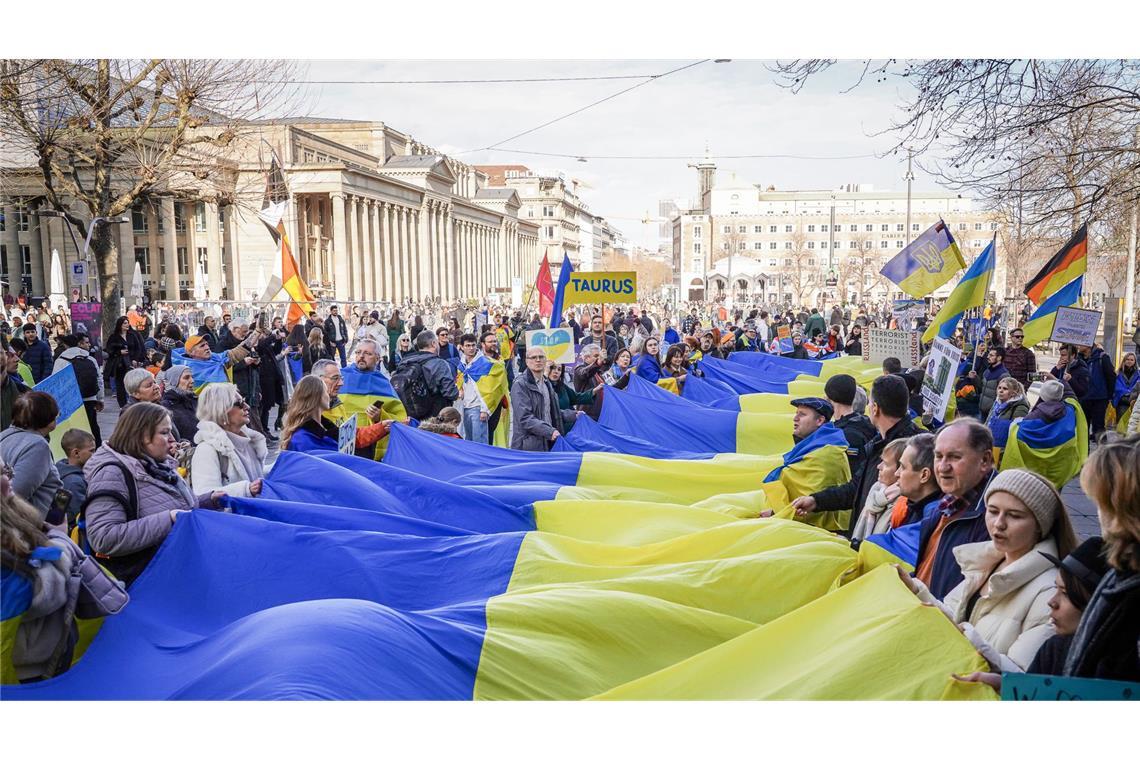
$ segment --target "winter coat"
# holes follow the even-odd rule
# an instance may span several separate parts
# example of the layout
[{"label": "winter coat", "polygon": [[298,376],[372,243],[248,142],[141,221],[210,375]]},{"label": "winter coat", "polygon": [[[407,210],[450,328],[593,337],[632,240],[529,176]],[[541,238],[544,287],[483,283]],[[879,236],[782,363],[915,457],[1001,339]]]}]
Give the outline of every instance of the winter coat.
[{"label": "winter coat", "polygon": [[[135,330],[130,329],[125,338],[117,334],[112,336],[107,340],[106,349],[109,357],[106,372],[114,377],[121,377],[132,368],[132,363],[137,362],[140,366],[146,362],[146,351],[143,339]],[[122,354],[123,349],[127,349],[127,355]]]},{"label": "winter coat", "polygon": [[1100,347],[1093,347],[1086,361],[1089,371],[1089,387],[1086,395],[1077,394],[1081,401],[1104,400],[1112,397],[1116,379],[1116,371],[1109,356]]},{"label": "winter coat", "polygon": [[979,408],[983,418],[987,417],[996,402],[997,396],[997,386],[1001,379],[1011,375],[1004,365],[999,364],[995,367],[987,367],[980,377]]},{"label": "winter coat", "polygon": [[293,433],[284,449],[290,451],[300,452],[317,451],[338,451],[339,447],[338,439],[334,437],[320,424],[310,420]]},{"label": "winter coat", "polygon": [[21,358],[31,369],[34,380],[37,384],[52,374],[53,359],[51,350],[46,342],[40,338],[29,344]]},{"label": "winter coat", "polygon": [[232,380],[246,402],[252,407],[259,407],[261,403],[260,380],[260,366],[246,364],[245,359],[250,357],[251,353],[240,347],[241,342],[230,333],[223,339],[222,344],[229,357],[228,363],[232,363]]},{"label": "winter coat", "polygon": [[516,378],[511,388],[512,432],[511,448],[526,451],[548,451],[553,443],[551,436],[556,428],[561,435],[565,433],[573,423],[577,413],[571,410],[561,410],[558,406],[558,396],[550,381],[544,377],[540,380],[547,386],[549,405],[546,413],[552,424],[542,420],[541,409],[544,400],[532,371],[528,371]]},{"label": "winter coat", "polygon": [[576,406],[589,406],[594,400],[594,394],[589,392],[581,393],[570,387],[564,380],[561,380],[555,387],[558,399],[559,407],[562,410],[571,409]]},{"label": "winter coat", "polygon": [[603,375],[607,372],[604,365],[591,364],[581,364],[573,369],[573,377],[574,389],[579,393],[584,395],[594,388],[599,388],[596,392],[590,395],[590,400],[584,403],[586,414],[596,421],[600,415],[603,396],[603,391],[599,386],[607,385]]},{"label": "winter coat", "polygon": [[1019,396],[1005,403],[999,402],[995,403],[987,420],[1001,419],[1010,421],[1021,418],[1026,417],[1029,412],[1028,402],[1024,396]]},{"label": "winter coat", "polygon": [[[1065,367],[1054,367],[1049,371],[1056,379],[1065,383],[1076,397],[1080,400],[1085,400],[1088,396],[1091,380],[1089,367],[1079,356],[1071,359]],[[1070,374],[1070,380],[1065,382],[1064,377],[1066,373]]]},{"label": "winter coat", "polygon": [[169,410],[180,440],[192,442],[197,432],[199,422],[197,416],[197,408],[198,398],[192,391],[188,391],[177,388],[168,388],[163,394],[160,400],[160,405]]},{"label": "winter coat", "polygon": [[202,336],[210,348],[211,352],[217,353],[219,350],[220,338],[216,331],[212,331],[205,325],[201,325],[197,331],[197,335]]},{"label": "winter coat", "polygon": [[1118,408],[1126,404],[1130,395],[1140,382],[1140,369],[1134,369],[1130,376],[1122,372],[1117,375],[1112,400],[1113,407]]},{"label": "winter coat", "polygon": [[104,386],[102,370],[89,351],[76,347],[71,347],[63,351],[55,361],[52,369],[52,373],[60,371],[71,365],[76,361],[83,360],[91,362],[94,366],[97,377],[97,393],[91,396],[84,397],[84,401],[104,400]]},{"label": "winter coat", "polygon": [[603,338],[596,338],[591,334],[587,334],[579,343],[580,348],[588,345],[595,344],[599,345],[605,352],[606,356],[606,367],[615,360],[616,355],[620,349],[617,338],[609,334],[604,334]]},{"label": "winter coat", "polygon": [[261,395],[261,407],[267,410],[280,403],[284,405],[285,401],[284,388],[284,379],[277,358],[284,346],[283,340],[274,334],[270,334],[257,343],[257,354],[260,359],[260,364],[255,368],[259,375],[259,387]]},{"label": "winter coat", "polygon": [[19,615],[19,624],[14,633],[10,656],[17,680],[23,681],[51,678],[68,669],[79,636],[75,618],[90,619],[117,613],[129,599],[122,583],[112,579],[63,532],[45,525],[48,545],[39,547],[10,574],[5,573],[5,587],[12,583],[14,592],[19,585],[26,585],[30,593],[29,605]]},{"label": "winter coat", "polygon": [[1071,677],[1093,678],[1128,681],[1140,681],[1140,573],[1124,572],[1113,569],[1103,578],[1083,614],[1066,659],[1063,675]]},{"label": "winter coat", "polygon": [[[1048,602],[1054,593],[1057,568],[1039,553],[1058,554],[1055,540],[1048,538],[1037,543],[1029,553],[991,575],[987,576],[1002,560],[1004,555],[994,547],[992,541],[960,545],[954,548],[953,553],[962,571],[963,579],[943,600],[957,623],[969,622],[981,637],[1003,657],[1002,670],[1025,671],[1043,643],[1054,635],[1050,620]],[[971,596],[981,592],[970,614],[966,615]]]},{"label": "winter coat", "polygon": [[[13,491],[36,507],[42,517],[46,517],[53,504],[54,495],[64,486],[55,468],[50,446],[46,437],[34,431],[27,430],[13,425],[0,433],[0,458],[12,468],[14,473],[11,482]],[[63,516],[53,516],[53,522],[59,524]]]},{"label": "winter coat", "polygon": [[[88,493],[93,495],[101,491],[114,491],[126,498],[127,487],[122,470],[111,462],[117,462],[126,467],[134,482],[137,494],[138,518],[128,522],[123,504],[111,497],[94,497],[86,507],[86,534],[92,550],[98,554],[116,558],[159,546],[173,527],[170,510],[189,510],[197,507],[197,501],[188,485],[181,481],[174,484],[166,483],[148,472],[142,460],[115,451],[105,442],[85,465],[84,471],[88,484]],[[168,460],[167,465],[176,466],[174,460]]]},{"label": "winter coat", "polygon": [[1032,349],[1022,347],[1018,348],[1007,348],[1003,364],[1010,374],[1025,387],[1029,387],[1028,374],[1037,372],[1036,356]]},{"label": "winter coat", "polygon": [[1051,401],[1040,399],[1024,418],[1028,420],[1040,420],[1051,423],[1059,420],[1064,416],[1065,412],[1069,407],[1063,400]]},{"label": "winter coat", "polygon": [[823,334],[827,332],[827,325],[823,316],[817,312],[812,314],[808,319],[804,327],[804,334],[807,339],[815,336],[816,332]]},{"label": "winter coat", "polygon": [[[324,333],[326,343],[330,345],[345,344],[350,338],[350,334],[346,323],[342,316],[338,315],[329,315],[325,320],[322,329]],[[339,340],[335,339],[334,332],[339,332]]]},{"label": "winter coat", "polygon": [[[977,499],[974,505],[946,525],[939,541],[931,572],[930,592],[937,598],[942,599],[963,580],[961,568],[953,553],[954,548],[961,545],[987,541],[989,537],[984,518],[984,483],[979,485]],[[942,510],[934,507],[924,516],[920,528],[919,555],[920,561],[924,556],[929,542],[942,516]]]},{"label": "winter coat", "polygon": [[436,354],[424,351],[408,353],[401,361],[401,367],[410,364],[423,363],[422,371],[428,394],[430,413],[424,416],[424,419],[435,416],[444,408],[453,404],[460,397],[456,380],[456,372],[446,360],[439,358]]},{"label": "winter coat", "polygon": [[71,500],[67,512],[69,526],[73,526],[80,509],[87,496],[87,484],[83,474],[83,467],[69,464],[68,459],[62,459],[54,463],[64,488],[71,494]]},{"label": "winter coat", "polygon": [[848,443],[847,454],[851,473],[858,473],[865,456],[865,445],[877,435],[876,430],[866,415],[853,412],[837,419],[833,420],[833,424],[844,433]]},{"label": "winter coat", "polygon": [[[264,466],[260,471],[248,472],[244,461],[238,455],[233,442],[226,431],[212,421],[201,420],[194,441],[196,445],[191,461],[190,472],[191,485],[195,493],[201,495],[220,490],[231,496],[240,497],[250,497],[250,483],[264,476]],[[241,431],[250,439],[255,453],[263,466],[268,452],[265,436],[246,426]]]}]

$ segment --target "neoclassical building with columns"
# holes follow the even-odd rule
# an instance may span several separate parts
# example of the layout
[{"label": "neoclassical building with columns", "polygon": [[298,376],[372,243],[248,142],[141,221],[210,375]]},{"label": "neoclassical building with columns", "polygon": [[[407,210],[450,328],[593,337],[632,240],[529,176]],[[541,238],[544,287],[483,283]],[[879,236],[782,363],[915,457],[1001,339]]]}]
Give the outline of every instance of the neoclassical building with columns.
[{"label": "neoclassical building with columns", "polygon": [[[488,186],[487,174],[442,154],[381,122],[310,118],[259,122],[241,154],[208,182],[195,183],[192,171],[176,185],[153,190],[136,204],[129,224],[115,224],[122,290],[129,293],[135,261],[139,263],[145,286],[155,300],[190,300],[196,290],[211,299],[244,300],[260,296],[278,264],[274,242],[258,216],[269,167],[268,145],[279,155],[290,193],[284,221],[302,276],[319,298],[347,301],[455,300],[509,294],[514,282],[532,283],[541,258],[538,223],[519,218],[520,200],[515,190]],[[65,268],[80,255],[61,219],[36,214],[46,206],[33,171],[10,171],[7,176],[21,181],[5,183],[3,244],[5,271],[18,267],[32,295],[47,294],[51,249],[59,250]]]}]

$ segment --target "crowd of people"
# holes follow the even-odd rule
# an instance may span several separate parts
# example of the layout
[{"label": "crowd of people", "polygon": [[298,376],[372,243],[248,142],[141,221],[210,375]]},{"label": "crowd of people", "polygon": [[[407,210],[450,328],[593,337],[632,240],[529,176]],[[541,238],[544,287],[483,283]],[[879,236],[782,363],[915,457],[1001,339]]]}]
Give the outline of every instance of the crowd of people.
[{"label": "crowd of people", "polygon": [[[527,344],[526,331],[547,327],[540,314],[495,305],[408,304],[313,311],[295,324],[247,309],[203,314],[195,329],[186,310],[131,307],[102,345],[52,311],[1,324],[4,573],[36,580],[32,605],[13,651],[20,681],[50,678],[66,669],[78,636],[73,617],[114,614],[181,515],[195,509],[225,510],[227,497],[257,498],[276,449],[303,452],[344,450],[344,425],[355,417],[352,452],[371,459],[381,458],[392,424],[411,424],[442,436],[546,452],[585,415],[597,420],[607,391],[625,388],[633,374],[679,392],[707,358],[725,359],[733,352],[772,352],[802,360],[862,354],[864,329],[900,325],[887,307],[767,310],[763,305],[732,311],[719,304],[686,304],[675,311],[660,303],[561,315],[574,337],[576,359],[572,366],[550,361],[543,346]],[[800,443],[830,424],[844,437],[851,480],[793,500],[797,520],[824,513],[850,513],[845,534],[855,548],[877,535],[917,525],[917,562],[898,572],[918,598],[941,609],[990,664],[990,672],[962,676],[992,684],[1006,671],[1140,681],[1140,438],[1135,437],[1140,380],[1134,351],[1114,362],[1100,346],[1061,346],[1055,365],[1039,373],[1038,354],[1023,346],[1024,331],[991,328],[973,348],[962,331],[953,340],[966,350],[955,385],[956,418],[935,420],[921,402],[922,372],[889,358],[868,391],[846,373],[829,377],[822,397],[794,399],[793,439]],[[1012,422],[1059,419],[1067,398],[1080,403],[1096,445],[1081,472],[1081,486],[1098,507],[1102,535],[1079,543],[1057,484],[1031,469],[999,470],[997,460]],[[48,441],[59,415],[57,400],[33,386],[71,365],[91,431],[69,429],[59,442],[66,456],[54,462]],[[121,414],[105,438],[97,416],[113,396]],[[1130,414],[1122,435],[1101,434]],[[99,563],[119,582],[93,577]]]}]

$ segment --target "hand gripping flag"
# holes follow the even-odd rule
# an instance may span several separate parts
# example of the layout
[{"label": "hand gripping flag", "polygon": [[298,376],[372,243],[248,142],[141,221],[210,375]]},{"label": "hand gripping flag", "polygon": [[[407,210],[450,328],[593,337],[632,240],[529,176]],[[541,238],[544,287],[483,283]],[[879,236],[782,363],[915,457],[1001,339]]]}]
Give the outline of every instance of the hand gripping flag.
[{"label": "hand gripping flag", "polygon": [[996,234],[981,255],[976,258],[933,319],[923,335],[922,342],[932,342],[936,336],[947,340],[952,337],[959,321],[966,310],[983,306],[995,266],[996,252]]},{"label": "hand gripping flag", "polygon": [[1071,238],[1043,267],[1025,286],[1024,292],[1033,303],[1040,305],[1053,294],[1086,273],[1087,267],[1087,224],[1083,224]]},{"label": "hand gripping flag", "polygon": [[1073,306],[1079,302],[1083,285],[1083,274],[1051,295],[1035,310],[1030,318],[1023,326],[1024,336],[1023,346],[1030,348],[1038,343],[1049,339],[1052,333],[1058,309],[1065,306]]},{"label": "hand gripping flag", "polygon": [[959,248],[944,221],[940,221],[924,232],[888,262],[881,271],[882,275],[896,284],[905,292],[917,298],[925,296],[947,282],[958,272],[966,266]]},{"label": "hand gripping flag", "polygon": [[[409,418],[403,405],[387,377],[378,371],[364,372],[351,365],[342,369],[343,385],[338,393],[338,397],[342,403],[333,410],[338,415],[329,415],[338,425],[347,419],[349,414],[357,414],[358,429],[373,423],[364,411],[374,403],[381,408],[381,419],[403,422]],[[374,458],[380,460],[387,449],[387,437],[380,439],[376,444]]]},{"label": "hand gripping flag", "polygon": [[548,257],[544,254],[536,280],[535,286],[539,299],[539,311],[542,316],[550,317],[552,311],[555,294],[550,269]]},{"label": "hand gripping flag", "polygon": [[549,325],[552,328],[559,327],[563,319],[564,303],[565,291],[569,281],[571,273],[575,270],[568,254],[565,254],[560,271],[558,282],[553,301]]}]

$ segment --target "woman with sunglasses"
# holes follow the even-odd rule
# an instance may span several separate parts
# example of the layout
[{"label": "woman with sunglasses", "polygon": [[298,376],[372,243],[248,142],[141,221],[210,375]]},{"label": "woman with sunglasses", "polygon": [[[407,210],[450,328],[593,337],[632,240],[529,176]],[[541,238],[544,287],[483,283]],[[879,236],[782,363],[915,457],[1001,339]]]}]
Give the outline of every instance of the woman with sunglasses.
[{"label": "woman with sunglasses", "polygon": [[199,397],[197,414],[200,421],[195,439],[196,448],[191,461],[190,482],[195,492],[199,494],[220,490],[231,496],[241,497],[258,496],[261,491],[267,452],[266,437],[250,427],[250,408],[232,383],[214,383],[206,386]]}]

